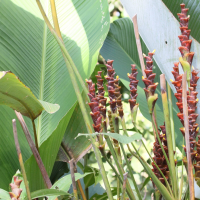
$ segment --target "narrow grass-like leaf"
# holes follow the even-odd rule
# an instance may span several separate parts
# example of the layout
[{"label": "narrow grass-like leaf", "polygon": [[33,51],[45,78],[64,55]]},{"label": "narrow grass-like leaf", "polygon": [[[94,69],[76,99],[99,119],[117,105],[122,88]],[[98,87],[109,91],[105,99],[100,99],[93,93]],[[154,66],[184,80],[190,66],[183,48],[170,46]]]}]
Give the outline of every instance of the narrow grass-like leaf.
[{"label": "narrow grass-like leaf", "polygon": [[140,133],[135,133],[135,134],[129,137],[124,135],[121,135],[117,133],[99,133],[85,134],[79,133],[77,137],[76,138],[81,136],[85,136],[88,137],[90,135],[94,137],[94,136],[99,135],[105,135],[109,136],[113,138],[119,142],[123,144],[127,144],[133,142],[131,141],[140,140],[142,139],[142,135],[138,134]]}]

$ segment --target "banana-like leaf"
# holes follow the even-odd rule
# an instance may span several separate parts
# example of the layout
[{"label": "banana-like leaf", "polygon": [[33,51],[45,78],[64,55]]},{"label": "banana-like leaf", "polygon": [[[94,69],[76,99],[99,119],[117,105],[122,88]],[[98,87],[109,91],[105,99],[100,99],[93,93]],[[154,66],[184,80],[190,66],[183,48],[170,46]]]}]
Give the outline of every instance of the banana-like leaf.
[{"label": "banana-like leaf", "polygon": [[[144,88],[144,84],[142,80],[142,76],[137,48],[135,39],[134,34],[134,30],[132,21],[128,18],[125,18],[114,21],[111,25],[111,27],[107,37],[101,50],[101,54],[106,60],[109,59],[114,60],[113,65],[117,74],[124,85],[129,89],[129,80],[127,74],[131,72],[131,64],[136,64],[138,71],[137,79],[139,80],[138,89],[137,91],[138,95],[137,100],[139,103],[139,107],[141,111],[145,118],[151,120],[149,113],[146,99],[145,94],[143,88]],[[156,111],[158,126],[163,125],[164,121],[161,93],[160,92],[160,86],[158,85],[156,92],[158,95],[158,99],[156,103]],[[176,125],[175,129],[176,135],[176,140],[177,144],[181,149],[182,141],[182,135],[179,129],[181,126],[180,120],[175,116],[178,112],[178,108],[174,106],[173,111],[174,117],[174,122]],[[160,82],[160,76],[161,72],[155,61],[153,70],[156,75],[155,82]],[[143,41],[141,40],[143,53],[147,54],[149,51]],[[173,101],[174,105],[176,101],[174,96]]]},{"label": "banana-like leaf", "polygon": [[[36,98],[40,100],[60,104],[60,110],[52,116],[45,112],[37,118],[36,123],[37,133],[40,145],[46,141],[52,133],[57,128],[60,121],[72,107],[76,101],[76,96],[72,86],[66,66],[59,46],[45,24],[38,8],[35,0],[1,0],[0,5],[1,9],[0,18],[0,71],[11,71],[18,76],[23,83],[31,89]],[[109,28],[109,15],[107,1],[101,1],[97,0],[91,1],[84,1],[68,0],[70,1],[57,0],[56,2],[58,17],[63,38],[66,47],[68,51],[79,71],[83,79],[88,78],[93,70],[97,61],[98,52],[105,38]],[[4,106],[0,106],[0,135],[1,139],[0,152],[0,164],[1,168],[0,173],[0,187],[7,190],[12,176],[19,167],[19,166],[13,139],[11,121],[15,116],[13,110]],[[55,159],[50,155],[58,152],[54,152],[54,145],[56,146],[55,151],[58,151],[57,145],[61,143],[62,137],[67,126],[65,126],[57,132],[58,136],[56,145],[50,138],[49,141],[53,145],[48,148],[52,151],[48,152],[45,150],[46,144],[41,149],[42,159],[48,169],[50,175]],[[24,160],[27,160],[31,154],[29,147],[18,123],[18,134],[21,148]],[[51,19],[50,0],[41,0],[47,15]],[[30,132],[32,128],[31,122],[26,120]],[[40,189],[40,182],[35,181],[36,186],[33,187]],[[46,155],[42,152],[46,152]]]},{"label": "banana-like leaf", "polygon": [[[46,102],[41,102],[44,104],[42,105],[33,94],[28,87],[27,87],[20,81],[16,75],[8,71],[1,71],[0,74],[0,104],[2,105],[6,105],[26,116],[32,119],[33,120],[37,118],[41,113],[44,109],[48,112],[52,113],[56,112],[59,108],[59,106],[55,104],[54,105]],[[46,109],[42,106],[45,105]],[[53,108],[50,107],[53,106]]]},{"label": "banana-like leaf", "polygon": [[[175,80],[171,72],[174,65],[173,64],[174,62],[178,62],[181,55],[178,49],[181,45],[178,36],[181,34],[179,22],[177,19],[177,13],[181,13],[180,4],[185,3],[187,8],[189,8],[188,14],[190,15],[189,26],[191,30],[191,34],[194,38],[192,44],[191,51],[195,53],[193,61],[193,65],[195,69],[199,70],[200,57],[199,53],[200,49],[200,34],[199,36],[200,21],[198,20],[200,13],[200,1],[183,0],[179,0],[175,1],[171,0],[151,0],[147,1],[143,0],[139,1],[129,0],[120,0],[131,18],[137,13],[138,24],[139,30],[140,35],[147,46],[151,50],[156,48],[156,53],[154,57],[161,71],[164,73],[167,80],[174,92],[175,92],[175,88],[171,83],[170,79]],[[200,105],[198,102],[197,107],[197,112],[200,113]],[[197,122],[200,123],[200,117],[198,117]],[[200,82],[199,80],[197,88],[200,86]],[[200,92],[197,97],[200,98]],[[175,103],[173,107],[176,107]],[[182,74],[182,69],[180,71]]]}]

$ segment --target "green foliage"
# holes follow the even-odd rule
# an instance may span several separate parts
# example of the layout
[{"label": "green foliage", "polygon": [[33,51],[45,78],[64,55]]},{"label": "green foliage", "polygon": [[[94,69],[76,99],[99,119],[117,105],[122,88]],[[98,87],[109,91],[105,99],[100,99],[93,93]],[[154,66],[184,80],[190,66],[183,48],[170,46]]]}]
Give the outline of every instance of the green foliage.
[{"label": "green foliage", "polygon": [[[12,1],[3,0],[1,3],[1,17],[0,22],[2,25],[0,28],[0,70],[5,71],[10,70],[17,75],[24,84],[29,87],[35,96],[40,100],[59,104],[61,109],[57,113],[53,115],[43,112],[41,116],[36,120],[37,133],[41,147],[40,152],[48,172],[50,174],[58,151],[58,147],[61,142],[64,133],[66,129],[66,124],[64,124],[71,116],[73,107],[76,101],[76,96],[74,91],[59,47],[44,22],[38,8],[35,0],[28,1],[24,0],[20,1],[16,0]],[[106,1],[102,1],[97,0],[90,2],[84,2],[80,4],[80,2],[73,0],[71,1],[57,1],[56,4],[60,26],[64,41],[67,49],[78,69],[83,79],[88,78],[92,72],[95,66],[100,48],[106,36],[109,26],[109,20],[108,5]],[[1,188],[7,189],[12,176],[19,167],[17,156],[13,153],[15,149],[12,132],[11,120],[16,117],[11,109],[1,106],[0,111],[1,115],[0,124],[0,130],[1,142],[0,157],[1,169],[0,174],[1,178],[0,183]],[[20,145],[25,162],[31,155],[31,153],[23,133],[18,125]],[[40,189],[43,184],[40,178],[36,181],[38,175],[36,172],[33,182],[30,180],[31,189]],[[31,169],[37,170],[33,157],[26,164],[27,173],[31,173]],[[51,12],[48,12],[49,0],[43,3],[47,16],[51,18]],[[30,122],[26,121],[31,132],[32,126]],[[51,137],[54,131],[58,134]],[[59,127],[59,123],[64,125]],[[47,149],[52,151],[47,153]]]}]

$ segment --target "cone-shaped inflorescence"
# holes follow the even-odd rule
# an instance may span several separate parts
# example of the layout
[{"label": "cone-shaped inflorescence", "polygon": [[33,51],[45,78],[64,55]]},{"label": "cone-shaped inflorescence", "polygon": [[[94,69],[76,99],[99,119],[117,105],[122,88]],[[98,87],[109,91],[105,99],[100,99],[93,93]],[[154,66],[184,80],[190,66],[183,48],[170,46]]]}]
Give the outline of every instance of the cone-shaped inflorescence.
[{"label": "cone-shaped inflorescence", "polygon": [[97,86],[98,92],[97,97],[99,102],[100,110],[100,114],[102,115],[103,119],[102,123],[103,125],[104,131],[107,132],[107,128],[106,115],[106,104],[107,98],[104,97],[104,93],[105,93],[103,84],[103,80],[101,76],[102,72],[103,71],[98,71],[98,75],[96,75],[97,81]]},{"label": "cone-shaped inflorescence", "polygon": [[153,73],[153,60],[152,58],[154,54],[154,52],[149,52],[147,57],[145,54],[144,57],[146,60],[146,69],[144,71],[146,75],[146,78],[142,77],[143,83],[144,81],[145,86],[144,90],[146,95],[149,111],[150,114],[154,113],[153,112],[154,107],[156,102],[158,98],[158,95],[156,94],[155,93],[156,88],[158,84],[159,83],[154,83],[154,80],[156,75],[157,74]]},{"label": "cone-shaped inflorescence", "polygon": [[19,180],[17,176],[12,177],[14,178],[14,183],[12,183],[10,184],[11,190],[11,192],[9,192],[10,196],[12,200],[19,200],[20,198],[20,194],[21,196],[22,189],[20,189],[20,185],[22,181],[23,180]]},{"label": "cone-shaped inflorescence", "polygon": [[[194,54],[194,53],[189,51],[191,46],[192,40],[189,39],[190,34],[190,30],[188,30],[188,26],[189,16],[187,16],[187,11],[189,10],[185,8],[185,4],[181,4],[181,13],[178,14],[180,21],[180,29],[182,34],[179,37],[181,43],[181,47],[179,47],[180,52],[182,56],[179,60],[181,64],[184,71],[187,71],[187,79],[189,90],[187,93],[188,114],[189,122],[189,134],[190,144],[191,158],[193,162],[196,154],[195,148],[196,144],[196,136],[198,132],[197,129],[198,125],[196,122],[196,120],[198,116],[199,115],[195,113],[196,107],[197,101],[198,103],[196,88],[199,77],[196,75],[199,73],[192,69],[192,62]],[[175,86],[177,93],[175,93],[175,97],[176,97],[178,102],[176,103],[180,111],[177,115],[179,118],[183,126],[184,126],[183,106],[182,99],[182,75],[179,74],[179,69],[178,67],[179,63],[177,62],[178,63],[174,63],[174,65],[172,73],[175,80],[171,82]],[[185,137],[185,131],[184,127],[180,128],[180,129],[184,137]],[[186,148],[184,147],[185,152],[186,152]]]},{"label": "cone-shaped inflorescence", "polygon": [[107,85],[108,92],[110,101],[109,102],[112,113],[116,113],[117,111],[117,105],[115,93],[115,81],[114,79],[115,71],[113,67],[113,60],[109,60],[106,65],[107,69],[107,76],[105,76],[106,79],[108,84]]},{"label": "cone-shaped inflorescence", "polygon": [[[100,112],[101,112],[102,106],[99,106],[99,97],[96,97],[95,92],[95,84],[91,81],[93,80],[86,80],[87,84],[88,84],[88,88],[89,92],[88,95],[90,99],[90,103],[87,104],[89,105],[91,110],[90,114],[92,118],[94,124],[93,125],[94,131],[99,133],[102,132],[102,125],[101,127],[102,120],[102,116]],[[97,137],[99,141],[99,150],[100,150],[102,154],[104,154],[105,146],[105,144],[103,140],[103,136],[102,135],[98,135]]]},{"label": "cone-shaped inflorescence", "polygon": [[[107,85],[108,93],[110,101],[109,102],[111,110],[111,114],[110,112],[108,112],[109,122],[111,130],[112,133],[113,131],[112,125],[114,125],[115,128],[118,129],[119,122],[118,121],[118,117],[114,116],[117,112],[117,106],[120,110],[119,113],[120,117],[123,117],[123,110],[121,100],[120,88],[118,84],[118,80],[119,78],[114,79],[115,71],[113,67],[113,60],[109,60],[106,65],[107,69],[107,76],[105,76],[106,79],[108,84]],[[121,158],[120,148],[119,143],[117,140],[113,139],[114,146],[118,159],[120,159],[119,163],[122,163]]]},{"label": "cone-shaped inflorescence", "polygon": [[195,158],[196,162],[196,164],[194,164],[195,174],[195,179],[198,186],[200,187],[200,135],[198,135],[198,141],[196,145],[197,147],[197,153]]},{"label": "cone-shaped inflorescence", "polygon": [[98,99],[100,107],[100,112],[103,117],[103,119],[106,119],[106,103],[107,99],[104,96],[105,90],[104,92],[103,80],[101,76],[102,72],[103,71],[98,71],[98,75],[96,75],[97,80],[97,84],[98,94],[96,95]]},{"label": "cone-shaped inflorescence", "polygon": [[181,54],[181,56],[179,60],[181,64],[184,71],[184,72],[187,71],[187,77],[188,85],[190,85],[191,70],[192,62],[194,54],[194,52],[190,52],[191,45],[192,41],[193,40],[189,39],[190,33],[191,30],[188,30],[188,26],[189,18],[191,17],[187,16],[187,11],[190,9],[185,8],[185,4],[181,4],[181,13],[178,14],[178,16],[180,20],[180,26],[181,34],[182,35],[178,36],[180,40],[181,44],[181,45],[179,48],[179,50]]},{"label": "cone-shaped inflorescence", "polygon": [[[169,172],[168,167],[166,163],[166,160],[162,151],[161,147],[157,138],[156,139],[153,145],[153,150],[154,156],[153,158],[155,162],[162,172],[163,174],[166,178],[168,181],[168,174]],[[165,181],[163,177],[154,163],[152,162],[153,169],[152,170],[159,180],[165,185]],[[164,150],[165,150],[167,157],[168,155],[168,153],[167,148],[168,147],[164,146]],[[159,136],[162,143],[163,140],[163,135],[160,135],[159,133]],[[153,183],[154,188],[156,188],[155,184]]]},{"label": "cone-shaped inflorescence", "polygon": [[131,99],[129,99],[130,109],[132,114],[135,110],[138,110],[134,108],[137,107],[138,109],[138,104],[136,103],[136,99],[138,95],[137,92],[137,88],[139,80],[137,80],[137,76],[138,72],[137,73],[136,65],[132,64],[131,66],[131,70],[132,72],[130,75],[129,73],[127,74],[130,81],[129,88],[130,86],[130,95]]}]

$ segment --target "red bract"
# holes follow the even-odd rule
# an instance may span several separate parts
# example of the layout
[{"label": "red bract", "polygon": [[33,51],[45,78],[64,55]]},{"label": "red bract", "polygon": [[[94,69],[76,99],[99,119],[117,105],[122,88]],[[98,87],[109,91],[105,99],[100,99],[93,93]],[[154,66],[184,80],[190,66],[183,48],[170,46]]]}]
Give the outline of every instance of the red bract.
[{"label": "red bract", "polygon": [[19,180],[17,176],[12,177],[14,178],[14,183],[12,183],[10,184],[11,190],[13,192],[9,192],[11,199],[12,200],[16,200],[20,199],[20,194],[21,196],[22,189],[20,189],[20,185],[22,181],[23,180]]},{"label": "red bract", "polygon": [[101,76],[102,72],[103,71],[98,71],[98,75],[96,75],[97,81],[97,86],[98,92],[97,96],[99,103],[100,108],[100,112],[104,119],[105,121],[106,117],[106,103],[107,99],[104,96],[105,91],[104,90],[103,84],[103,80]]},{"label": "red bract", "polygon": [[154,54],[154,52],[149,52],[147,57],[145,54],[144,57],[146,60],[146,69],[144,71],[146,75],[146,78],[143,77],[142,79],[145,85],[144,91],[145,91],[146,96],[149,110],[150,114],[152,114],[155,104],[158,98],[158,95],[154,93],[157,87],[158,83],[154,83],[154,80],[156,75],[157,74],[153,73],[153,60],[152,58]]},{"label": "red bract", "polygon": [[[185,4],[181,4],[181,13],[177,14],[180,20],[180,25],[181,35],[177,37],[179,37],[181,43],[181,47],[179,47],[180,52],[182,57],[180,58],[180,62],[184,71],[187,71],[188,75],[187,73],[187,80],[189,79],[188,83],[189,85],[189,91],[187,91],[188,116],[189,120],[189,138],[190,142],[191,158],[193,162],[196,154],[195,145],[196,147],[196,136],[198,131],[197,130],[198,125],[196,122],[196,120],[198,116],[199,115],[195,113],[196,107],[197,101],[198,103],[196,88],[199,77],[197,76],[198,72],[194,70],[192,68],[192,59],[193,61],[194,52],[190,52],[190,48],[191,46],[192,40],[189,39],[190,34],[190,30],[188,30],[189,15],[188,17],[187,14],[188,9],[186,7],[185,9]],[[177,115],[179,118],[183,126],[184,126],[183,108],[182,99],[182,75],[179,74],[179,70],[178,67],[179,63],[174,63],[174,71],[172,71],[175,81],[172,81],[172,84],[175,86],[177,93],[175,93],[175,97],[176,97],[178,102],[176,103],[180,111]],[[185,131],[184,127],[180,128],[181,132],[185,138]],[[192,73],[188,72],[191,68],[192,70]],[[190,69],[185,68],[189,66]],[[184,147],[184,148],[186,152],[186,148]]]},{"label": "red bract", "polygon": [[117,111],[117,104],[115,94],[115,85],[114,87],[115,81],[114,79],[115,71],[113,67],[113,60],[109,60],[106,65],[107,69],[107,76],[105,76],[106,79],[108,84],[107,85],[108,92],[110,101],[109,102],[112,113],[116,113]]},{"label": "red bract", "polygon": [[101,124],[102,118],[101,114],[100,113],[101,107],[99,105],[99,101],[95,94],[95,84],[92,83],[92,80],[86,80],[86,81],[88,85],[89,94],[88,95],[90,99],[91,102],[87,104],[89,105],[91,110],[90,114],[94,123],[93,125],[94,131],[99,133],[102,132]]},{"label": "red bract", "polygon": [[136,99],[138,95],[137,92],[137,86],[139,81],[135,78],[137,78],[138,71],[137,73],[136,65],[132,64],[131,67],[132,67],[131,69],[132,73],[127,75],[129,76],[128,77],[130,81],[129,88],[130,86],[130,95],[131,99],[129,99],[129,102],[131,111],[132,111],[136,104]]}]

